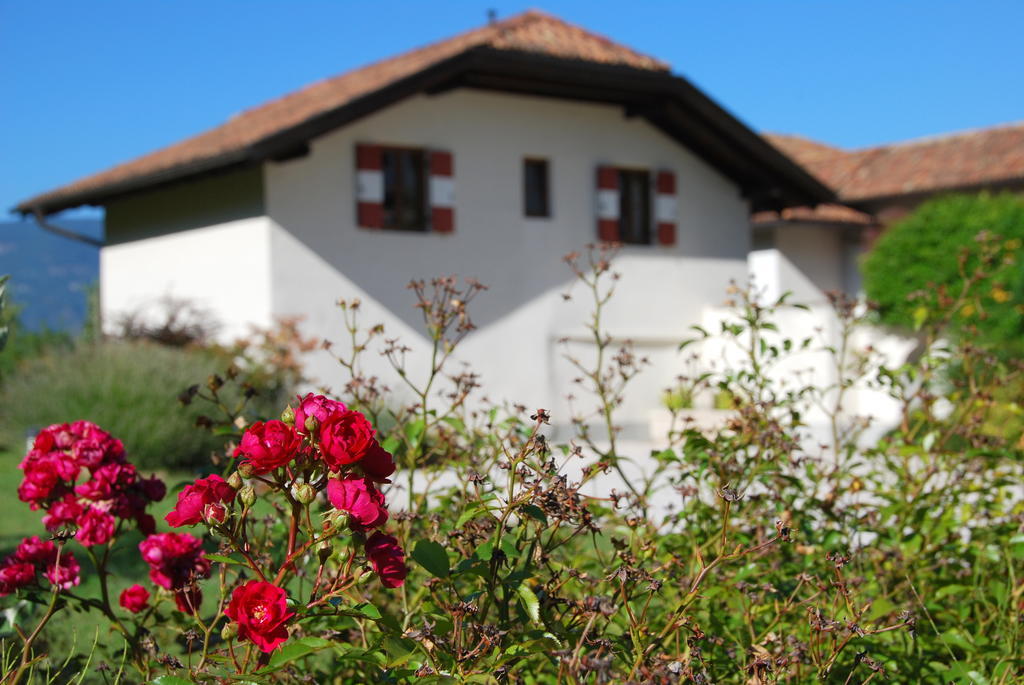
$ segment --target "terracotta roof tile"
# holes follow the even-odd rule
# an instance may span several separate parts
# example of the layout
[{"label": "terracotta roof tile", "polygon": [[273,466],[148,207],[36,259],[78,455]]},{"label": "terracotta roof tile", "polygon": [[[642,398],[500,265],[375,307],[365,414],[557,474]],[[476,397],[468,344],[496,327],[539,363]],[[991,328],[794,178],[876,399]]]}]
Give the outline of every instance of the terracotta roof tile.
[{"label": "terracotta roof tile", "polygon": [[619,65],[660,72],[668,72],[668,64],[540,11],[532,10],[509,18],[319,82],[239,114],[211,130],[25,201],[18,208],[27,208],[75,195],[96,191],[135,178],[158,173],[244,149],[270,136],[342,106],[358,97],[369,94],[471,48],[483,46],[499,50],[537,53],[560,58]]},{"label": "terracotta roof tile", "polygon": [[813,208],[807,207],[797,207],[787,208],[780,211],[764,211],[753,214],[751,218],[753,223],[762,225],[783,222],[794,222],[840,224],[853,224],[865,226],[872,226],[877,225],[877,220],[871,215],[843,205],[835,204],[822,204]]},{"label": "terracotta roof tile", "polygon": [[795,136],[767,135],[767,139],[836,191],[842,201],[855,202],[887,197],[968,188],[1019,180],[1024,181],[1024,123],[1016,123],[974,131],[850,151],[845,151]]}]

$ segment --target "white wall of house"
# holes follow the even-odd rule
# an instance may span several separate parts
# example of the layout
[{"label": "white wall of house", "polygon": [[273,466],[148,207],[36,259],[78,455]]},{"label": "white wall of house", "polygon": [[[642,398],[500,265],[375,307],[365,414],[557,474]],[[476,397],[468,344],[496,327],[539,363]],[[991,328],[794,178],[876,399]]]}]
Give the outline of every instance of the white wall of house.
[{"label": "white wall of house", "polygon": [[[450,274],[476,278],[490,287],[471,308],[479,329],[465,341],[462,358],[478,372],[490,397],[554,409],[558,423],[568,420],[561,395],[571,390],[574,373],[553,343],[567,335],[582,356],[592,353],[581,326],[589,310],[584,291],[577,286],[569,303],[560,296],[573,281],[561,257],[595,240],[595,169],[599,165],[675,170],[677,181],[677,243],[674,247],[640,246],[625,248],[615,267],[623,275],[605,321],[613,336],[632,339],[655,364],[637,380],[622,418],[643,425],[682,362],[675,348],[692,324],[700,323],[707,307],[721,302],[730,279],[744,281],[749,243],[748,209],[736,185],[643,120],[625,117],[620,107],[458,89],[438,96],[414,97],[314,141],[309,156],[264,167],[265,209],[270,222],[271,306],[274,315],[305,314],[308,330],[343,344],[344,337],[336,299],[358,297],[364,302],[364,322],[384,322],[389,336],[399,336],[421,357],[413,365],[420,369],[426,346],[406,283],[411,279]],[[456,228],[452,235],[361,229],[355,225],[354,154],[357,142],[445,149],[454,155]],[[552,219],[523,218],[522,163],[526,156],[547,158],[551,164]],[[338,390],[344,376],[325,354],[311,366],[319,381]],[[370,371],[399,384],[374,353]]]},{"label": "white wall of house", "polygon": [[[821,389],[835,388],[838,376],[834,356],[823,348],[829,346],[839,349],[841,326],[826,296],[827,291],[841,291],[852,297],[859,297],[861,284],[858,260],[865,250],[862,243],[847,236],[835,225],[783,224],[773,228],[765,246],[750,253],[749,261],[752,280],[766,303],[774,302],[784,293],[790,293],[789,303],[806,305],[808,310],[784,309],[776,317],[780,338],[787,337],[797,342],[809,337],[813,342],[808,350],[792,356],[790,360],[778,366],[774,372],[780,384],[797,378],[802,383],[809,381]],[[848,390],[844,397],[843,415],[849,420],[859,417],[870,417],[873,423],[863,439],[871,440],[893,427],[898,419],[898,406],[886,393],[863,383]],[[890,366],[900,365],[914,349],[914,341],[880,329],[861,327],[851,336],[850,350],[862,351],[870,347]],[[820,407],[810,407],[805,416],[809,424],[809,444],[830,442],[830,426]]]},{"label": "white wall of house", "polygon": [[101,307],[106,327],[111,327],[123,313],[140,313],[151,319],[157,319],[162,311],[161,300],[168,297],[188,301],[212,313],[221,326],[219,334],[227,340],[246,334],[252,325],[268,326],[272,323],[271,308],[270,253],[271,223],[266,217],[252,217],[105,246],[100,253],[100,279]]}]

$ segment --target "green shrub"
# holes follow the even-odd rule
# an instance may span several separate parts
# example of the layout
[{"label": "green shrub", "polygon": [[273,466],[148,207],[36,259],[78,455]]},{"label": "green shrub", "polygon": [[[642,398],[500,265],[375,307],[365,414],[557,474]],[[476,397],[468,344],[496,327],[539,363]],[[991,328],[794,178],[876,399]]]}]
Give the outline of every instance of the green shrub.
[{"label": "green shrub", "polygon": [[[176,398],[183,390],[223,370],[223,358],[199,349],[175,349],[142,342],[109,342],[95,345],[81,345],[71,350],[52,350],[36,358],[26,360],[6,379],[0,391],[0,437],[14,451],[19,452],[27,431],[74,419],[86,419],[102,425],[121,438],[139,466],[145,468],[175,468],[208,465],[211,451],[222,448],[224,439],[194,428],[203,408],[196,406],[182,407]],[[258,406],[249,408],[251,412],[258,412]]]},{"label": "green shrub", "polygon": [[925,203],[914,213],[885,232],[863,262],[864,285],[867,296],[878,305],[878,315],[883,323],[906,329],[921,328],[920,317],[928,310],[921,302],[921,296],[943,295],[955,299],[964,285],[964,274],[974,271],[979,262],[978,236],[988,236],[990,241],[999,241],[1001,252],[996,261],[986,267],[983,280],[972,299],[955,313],[951,322],[956,330],[970,329],[972,339],[976,334],[984,341],[999,345],[1005,353],[1019,354],[1024,349],[1021,342],[1024,331],[1024,272],[1013,256],[1024,240],[1024,199],[1010,194],[992,195],[948,195]]}]

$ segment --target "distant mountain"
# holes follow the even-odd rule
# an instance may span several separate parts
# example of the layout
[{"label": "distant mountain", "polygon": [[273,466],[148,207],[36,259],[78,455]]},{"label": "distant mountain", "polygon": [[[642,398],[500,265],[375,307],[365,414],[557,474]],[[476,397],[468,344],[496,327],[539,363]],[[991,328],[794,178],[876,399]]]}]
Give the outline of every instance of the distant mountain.
[{"label": "distant mountain", "polygon": [[[10,293],[12,302],[21,308],[21,321],[28,329],[37,330],[44,327],[75,332],[81,329],[86,316],[87,290],[97,282],[99,275],[99,248],[55,235],[40,228],[32,221],[0,222],[0,274],[11,274]],[[103,220],[66,219],[54,221],[61,227],[96,238],[103,238]]]}]

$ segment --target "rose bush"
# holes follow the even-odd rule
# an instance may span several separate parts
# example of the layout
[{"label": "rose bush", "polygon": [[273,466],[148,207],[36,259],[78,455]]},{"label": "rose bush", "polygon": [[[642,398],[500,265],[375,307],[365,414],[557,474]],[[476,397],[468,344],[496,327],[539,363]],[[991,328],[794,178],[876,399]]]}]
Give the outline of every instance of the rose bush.
[{"label": "rose bush", "polygon": [[[185,683],[705,683],[1011,683],[1024,681],[1024,511],[1021,445],[983,431],[996,391],[1024,377],[1024,363],[1009,364],[977,345],[951,346],[942,331],[976,281],[969,277],[958,300],[943,292],[919,296],[931,310],[920,332],[922,350],[904,365],[888,366],[874,350],[855,346],[865,309],[839,296],[832,300],[843,345],[788,340],[773,317],[786,302],[766,303],[738,286],[730,291],[736,310],[717,332],[697,331],[733,354],[729,366],[687,371],[671,381],[680,396],[721,398],[722,424],[698,427],[682,406],[670,408],[670,428],[650,453],[623,441],[616,415],[644,364],[641,356],[599,327],[614,286],[610,247],[567,258],[584,295],[593,299],[592,357],[569,356],[578,374],[571,417],[470,401],[479,379],[447,364],[473,325],[465,307],[483,287],[446,278],[412,285],[432,348],[425,375],[404,367],[405,347],[358,323],[358,302],[341,303],[351,347],[338,358],[349,375],[343,403],[315,393],[299,397],[277,417],[245,417],[217,394],[228,373],[184,394],[186,401],[208,401],[225,415],[205,424],[235,441],[210,461],[216,472],[176,486],[174,507],[158,522],[145,510],[165,493],[160,482],[135,473],[117,440],[76,424],[47,428],[30,451],[18,496],[39,513],[50,536],[28,537],[0,565],[0,591],[15,629],[1,636],[0,659],[10,682],[56,677],[177,685]],[[77,655],[50,654],[46,621],[69,608],[98,613],[118,631]],[[850,413],[845,393],[882,392],[900,408],[901,424],[879,437],[866,433],[867,419]],[[362,368],[361,355],[378,344],[413,399],[406,403]],[[808,350],[835,372],[834,386],[800,386],[795,362]],[[146,565],[123,589],[103,586],[109,564],[130,556]],[[817,411],[828,418],[828,439],[809,439],[807,418]],[[559,421],[572,435],[562,443],[549,438],[548,422]]]},{"label": "rose bush", "polygon": [[[224,475],[211,474],[184,485],[165,521],[172,528],[205,526],[199,536],[186,532],[159,532],[147,506],[163,498],[167,489],[156,477],[142,478],[128,460],[122,444],[97,426],[84,422],[51,426],[40,433],[21,465],[25,475],[17,493],[22,501],[42,512],[42,523],[55,539],[27,538],[0,566],[0,596],[18,592],[48,606],[36,629],[23,641],[20,658],[9,678],[18,683],[31,669],[35,637],[53,616],[67,606],[99,611],[122,633],[135,666],[146,679],[163,663],[147,648],[149,637],[167,619],[186,626],[190,621],[204,637],[199,665],[201,669],[228,657],[239,673],[266,668],[266,655],[282,647],[301,617],[320,615],[326,608],[343,609],[350,589],[370,574],[378,576],[384,588],[400,588],[405,577],[404,553],[393,536],[366,535],[388,522],[385,495],[377,488],[395,471],[394,458],[374,439],[374,430],[365,416],[323,396],[309,394],[283,413],[284,420],[257,421],[244,430]],[[129,615],[118,615],[110,603],[106,569],[116,540],[131,527],[145,535],[137,549],[156,595],[139,583],[123,590],[117,602]],[[101,582],[99,598],[83,597],[66,592],[80,583],[80,567],[69,546],[73,540],[85,549]],[[288,589],[312,556],[319,561],[313,585],[290,597]],[[217,581],[219,600],[211,616],[205,618],[204,588],[218,561],[222,565]],[[254,513],[265,506],[287,520],[281,548],[272,536],[276,517]],[[239,658],[232,649],[235,641],[252,644],[258,652]],[[226,652],[212,640],[218,625],[228,643]],[[203,539],[219,544],[217,555],[204,548]],[[296,415],[304,421],[301,430],[294,425]]]}]

